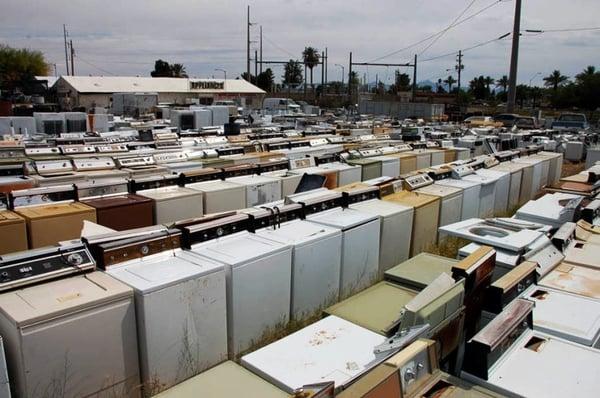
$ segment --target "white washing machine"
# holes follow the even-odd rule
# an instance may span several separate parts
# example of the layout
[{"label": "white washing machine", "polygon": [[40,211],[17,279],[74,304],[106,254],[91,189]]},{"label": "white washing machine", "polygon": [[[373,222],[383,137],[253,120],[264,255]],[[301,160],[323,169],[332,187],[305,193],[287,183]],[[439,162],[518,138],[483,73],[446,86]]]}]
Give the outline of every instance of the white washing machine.
[{"label": "white washing machine", "polygon": [[[418,189],[414,192],[435,196],[440,198],[439,227],[457,222],[461,220],[462,212],[463,194],[463,190],[460,188],[443,185],[431,184]],[[446,237],[443,232],[438,232],[438,239],[442,239]]]},{"label": "white washing machine", "polygon": [[563,158],[563,154],[558,152],[554,152],[542,151],[536,155],[539,156],[550,158],[550,162],[548,178],[548,185],[552,185],[558,183],[561,177],[562,173]]},{"label": "white washing machine", "polygon": [[246,207],[251,207],[265,203],[275,201],[281,199],[282,185],[281,180],[276,177],[269,177],[261,175],[249,175],[245,176],[241,176],[228,178],[227,181],[242,185],[246,187]]},{"label": "white washing machine", "polygon": [[517,207],[520,203],[520,196],[521,188],[523,181],[523,174],[524,170],[527,166],[524,164],[507,161],[508,162],[503,162],[493,167],[492,170],[506,172],[510,173],[510,181],[508,199],[508,205],[507,209],[511,210]]},{"label": "white washing machine", "polygon": [[246,187],[242,185],[231,182],[218,180],[209,181],[186,184],[186,188],[192,189],[202,192],[204,196],[204,214],[210,214],[241,209],[246,207]]},{"label": "white washing machine", "polygon": [[374,347],[385,342],[385,337],[336,316],[331,315],[256,351],[242,357],[241,364],[246,368],[290,394],[306,385],[326,381],[333,381],[338,392],[359,376],[376,366],[383,358],[379,360],[373,352]]},{"label": "white washing machine", "polygon": [[273,177],[280,178],[282,185],[282,199],[290,195],[294,194],[302,178],[302,175],[296,174],[291,172],[287,170],[278,170],[274,171],[261,173],[262,176]]},{"label": "white washing machine", "polygon": [[488,218],[494,216],[495,208],[496,184],[498,180],[498,176],[492,176],[488,174],[483,174],[473,173],[461,178],[465,180],[482,184],[481,185],[480,195],[479,218]]},{"label": "white washing machine", "polygon": [[494,214],[501,214],[506,213],[508,206],[511,177],[510,172],[499,171],[490,169],[480,169],[476,171],[478,175],[492,179],[496,179],[496,184],[494,202]]},{"label": "white washing machine", "polygon": [[[197,255],[221,262],[225,265],[227,301],[227,325],[228,347],[230,358],[235,358],[241,353],[251,348],[269,333],[286,325],[289,319],[291,302],[291,278],[292,246],[284,244],[244,231],[192,245],[191,252]],[[223,230],[227,226],[215,226],[215,230]]]},{"label": "white washing machine", "polygon": [[379,272],[382,276],[384,272],[398,264],[408,259],[410,253],[410,249],[414,212],[413,207],[377,199],[373,199],[351,204],[349,207],[364,213],[379,216],[381,225],[379,261]]},{"label": "white washing machine", "polygon": [[[187,379],[227,359],[227,329],[225,272],[223,264],[206,258],[196,256],[178,249],[150,255],[110,266],[106,272],[134,289],[138,329],[138,336],[142,382],[146,395],[153,395]],[[125,247],[121,245],[117,250],[128,250],[138,254],[162,242],[154,240],[135,243]],[[169,235],[164,238],[169,240],[174,237]]]},{"label": "white washing machine", "polygon": [[381,176],[394,177],[398,177],[400,174],[400,160],[398,157],[386,156],[377,156],[370,159],[381,160]]},{"label": "white washing machine", "polygon": [[380,220],[378,216],[361,212],[353,209],[334,208],[320,213],[316,213],[307,217],[308,221],[341,229],[343,231],[340,288],[340,299],[343,299],[373,284],[379,276]]},{"label": "white washing machine", "polygon": [[136,191],[138,195],[153,199],[154,215],[154,220],[155,224],[169,224],[181,220],[200,217],[203,215],[203,193],[196,190],[188,188],[176,186],[167,186],[158,188]]},{"label": "white washing machine", "polygon": [[17,397],[69,396],[139,396],[139,368],[135,310],[132,289],[107,274],[100,272],[93,272],[88,274],[70,277],[9,292],[0,295],[0,333],[4,340],[12,390]]},{"label": "white washing machine", "polygon": [[8,372],[7,367],[5,356],[4,343],[0,336],[0,397],[5,398],[11,398],[10,384],[8,376]]},{"label": "white washing machine", "polygon": [[338,186],[342,186],[361,181],[362,177],[362,167],[355,165],[350,165],[345,163],[337,162],[330,163],[322,163],[319,167],[326,169],[338,171]]},{"label": "white washing machine", "polygon": [[428,150],[424,149],[417,149],[407,153],[410,153],[415,154],[416,158],[416,169],[419,170],[423,170],[428,168],[431,167],[431,154]]},{"label": "white washing machine", "polygon": [[471,218],[475,218],[479,216],[480,199],[481,187],[481,183],[473,181],[452,179],[450,178],[440,180],[436,181],[435,180],[434,185],[438,185],[458,188],[463,190],[462,193],[461,220],[465,220]]},{"label": "white washing machine", "polygon": [[599,348],[600,344],[600,301],[543,287],[531,286],[527,291],[523,293],[522,297],[535,303],[535,308],[533,312],[533,326],[535,330],[590,347]]},{"label": "white washing machine", "polygon": [[[543,185],[542,174],[543,176],[543,159],[538,157],[530,156],[522,157],[514,160],[514,162],[519,163],[526,164],[532,166],[533,168],[531,175],[531,190],[526,189],[524,197],[525,201],[535,198],[540,191]],[[523,183],[524,187],[527,182],[524,177]],[[547,160],[548,166],[549,171],[549,160]],[[527,193],[529,193],[529,197],[527,197]]]},{"label": "white washing machine", "polygon": [[578,213],[583,196],[556,192],[557,193],[546,194],[538,199],[530,201],[515,212],[515,218],[527,221],[549,225],[555,228],[560,228],[564,223],[576,221],[575,218]]},{"label": "white washing machine", "polygon": [[293,244],[292,265],[291,310],[291,319],[300,320],[311,316],[337,301],[339,297],[339,286],[341,266],[342,238],[342,232],[338,229],[301,220],[297,220],[281,224],[276,230],[270,227],[258,230],[255,234],[286,244]]}]

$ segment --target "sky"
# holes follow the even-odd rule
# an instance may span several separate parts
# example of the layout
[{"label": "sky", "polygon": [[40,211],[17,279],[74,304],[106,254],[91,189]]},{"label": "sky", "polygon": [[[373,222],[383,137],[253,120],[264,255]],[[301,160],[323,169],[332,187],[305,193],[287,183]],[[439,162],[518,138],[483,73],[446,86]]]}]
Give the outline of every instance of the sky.
[{"label": "sky", "polygon": [[[246,6],[250,5],[251,23],[252,56],[258,47],[259,25],[263,26],[263,60],[283,61],[300,58],[303,47],[312,46],[320,50],[329,49],[328,81],[341,79],[342,69],[334,64],[343,65],[347,75],[350,51],[355,62],[370,62],[420,41],[493,4],[490,8],[423,43],[378,61],[382,63],[408,63],[418,53],[418,81],[436,81],[454,72],[455,54],[436,58],[492,40],[512,31],[515,0],[265,0],[247,1],[225,0],[69,0],[0,0],[0,44],[43,51],[49,63],[56,64],[58,75],[66,73],[62,25],[66,24],[75,52],[75,74],[83,75],[149,76],[156,59],[184,64],[190,77],[207,78],[223,78],[223,72],[214,69],[226,69],[228,78],[238,77],[246,68]],[[519,83],[543,85],[542,77],[557,69],[571,78],[588,65],[600,66],[600,30],[571,32],[522,33],[519,61]],[[599,27],[600,0],[523,0],[522,29],[544,30]],[[464,53],[463,83],[480,74],[497,78],[508,74],[511,38],[492,42]],[[387,84],[393,83],[395,67],[355,67],[360,77],[372,82],[377,78]],[[272,66],[277,79],[284,73],[281,65]],[[314,68],[314,82],[321,82],[320,68]],[[412,74],[410,68],[400,68],[404,72]]]}]

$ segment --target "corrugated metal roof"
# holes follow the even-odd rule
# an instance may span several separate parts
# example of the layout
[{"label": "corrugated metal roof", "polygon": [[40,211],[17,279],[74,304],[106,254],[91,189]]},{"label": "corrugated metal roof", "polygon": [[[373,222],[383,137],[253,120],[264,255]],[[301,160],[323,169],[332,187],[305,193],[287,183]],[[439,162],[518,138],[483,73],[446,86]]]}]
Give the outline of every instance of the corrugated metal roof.
[{"label": "corrugated metal roof", "polygon": [[[191,93],[231,93],[254,94],[263,94],[267,92],[242,79],[204,79],[170,78],[136,77],[104,76],[60,76],[79,93],[113,93],[122,92]],[[224,82],[224,89],[191,89],[191,83],[196,81],[209,82]]]}]

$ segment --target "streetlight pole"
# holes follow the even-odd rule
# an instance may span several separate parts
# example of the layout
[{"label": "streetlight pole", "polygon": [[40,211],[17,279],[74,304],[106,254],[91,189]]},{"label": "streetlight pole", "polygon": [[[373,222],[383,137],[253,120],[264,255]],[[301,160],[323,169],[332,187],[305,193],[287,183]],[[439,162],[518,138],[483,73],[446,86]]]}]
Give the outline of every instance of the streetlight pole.
[{"label": "streetlight pole", "polygon": [[345,70],[345,67],[343,65],[339,64],[335,64],[335,66],[337,66],[341,68],[342,72],[342,87],[344,83]]},{"label": "streetlight pole", "polygon": [[227,80],[227,71],[223,69],[217,68],[216,67],[215,71],[219,71],[224,73],[224,80]]}]

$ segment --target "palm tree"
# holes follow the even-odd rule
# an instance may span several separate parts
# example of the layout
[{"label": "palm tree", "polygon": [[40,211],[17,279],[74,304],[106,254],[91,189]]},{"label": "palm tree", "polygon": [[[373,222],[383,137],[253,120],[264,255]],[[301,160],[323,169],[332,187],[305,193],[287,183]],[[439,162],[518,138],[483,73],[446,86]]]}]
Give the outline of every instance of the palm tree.
[{"label": "palm tree", "polygon": [[590,65],[585,68],[582,72],[576,75],[576,81],[580,83],[584,81],[588,78],[594,76],[596,72],[596,68],[595,67]]},{"label": "palm tree", "polygon": [[179,64],[177,63],[171,65],[171,71],[172,77],[181,78],[187,78],[188,76],[185,68],[183,64]]},{"label": "palm tree", "polygon": [[554,92],[556,92],[559,86],[568,81],[568,77],[561,74],[562,73],[558,70],[554,70],[549,76],[543,78],[546,87],[552,87]]},{"label": "palm tree", "polygon": [[306,47],[302,53],[303,59],[305,66],[310,69],[310,83],[313,88],[313,68],[319,64],[320,58],[319,54],[318,49],[311,47]]},{"label": "palm tree", "polygon": [[496,81],[496,87],[501,87],[503,92],[506,92],[509,84],[509,80],[507,75],[503,75],[501,78]]},{"label": "palm tree", "polygon": [[484,78],[484,84],[485,84],[488,91],[489,93],[490,91],[490,86],[495,83],[495,81],[492,77],[488,76]]},{"label": "palm tree", "polygon": [[457,81],[450,75],[448,78],[443,81],[444,83],[448,85],[448,92],[450,93],[452,90],[452,85],[456,83]]}]

